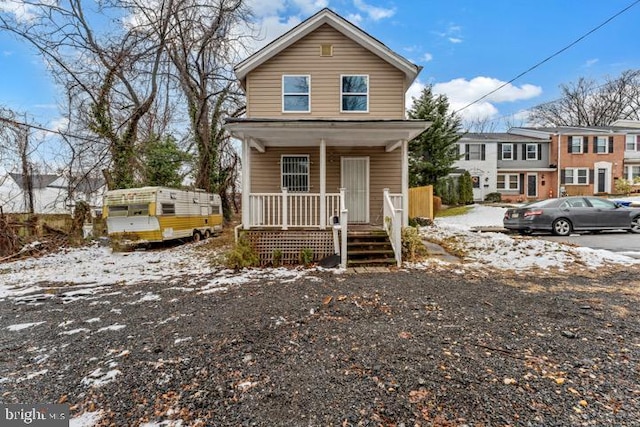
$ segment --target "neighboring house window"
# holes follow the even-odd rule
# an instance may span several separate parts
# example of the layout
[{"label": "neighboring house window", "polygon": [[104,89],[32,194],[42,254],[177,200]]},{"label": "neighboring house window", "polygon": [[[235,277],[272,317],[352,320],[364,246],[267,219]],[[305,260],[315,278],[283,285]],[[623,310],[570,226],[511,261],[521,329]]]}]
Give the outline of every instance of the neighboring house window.
[{"label": "neighboring house window", "polygon": [[368,112],[368,96],[369,88],[367,75],[341,75],[341,112]]},{"label": "neighboring house window", "polygon": [[526,160],[538,160],[538,144],[526,144]]},{"label": "neighboring house window", "polygon": [[502,160],[513,160],[514,158],[513,152],[514,150],[513,144],[502,144]]},{"label": "neighboring house window", "polygon": [[174,204],[162,203],[161,205],[162,213],[163,215],[170,214],[175,214],[175,206]]},{"label": "neighboring house window", "polygon": [[570,136],[568,142],[568,152],[570,153],[579,154],[585,152],[587,151],[582,149],[584,146],[583,141],[583,137],[581,136]]},{"label": "neighboring house window", "polygon": [[628,151],[640,151],[640,135],[627,135],[626,138],[626,145],[625,149]]},{"label": "neighboring house window", "polygon": [[309,192],[309,155],[297,155],[293,156],[285,155],[281,159],[281,165],[282,187],[286,187],[291,192]]},{"label": "neighboring house window", "polygon": [[588,175],[589,177],[589,170],[586,168],[566,168],[564,174],[565,178],[564,183],[568,185],[584,185],[589,184]]},{"label": "neighboring house window", "polygon": [[283,98],[282,103],[284,112],[310,112],[310,75],[284,75],[282,79],[282,84]]},{"label": "neighboring house window", "polygon": [[624,178],[630,180],[628,181],[634,182],[636,179],[640,179],[640,166],[634,166],[624,166]]},{"label": "neighboring house window", "polygon": [[485,148],[485,144],[465,144],[465,153],[464,160],[478,160],[485,161],[485,154],[486,150]]},{"label": "neighboring house window", "polygon": [[604,137],[598,136],[597,138],[596,136],[595,147],[595,152],[598,153],[608,153],[608,144],[609,140],[608,137]]},{"label": "neighboring house window", "polygon": [[497,174],[497,189],[502,190],[519,190],[519,178],[518,174]]}]

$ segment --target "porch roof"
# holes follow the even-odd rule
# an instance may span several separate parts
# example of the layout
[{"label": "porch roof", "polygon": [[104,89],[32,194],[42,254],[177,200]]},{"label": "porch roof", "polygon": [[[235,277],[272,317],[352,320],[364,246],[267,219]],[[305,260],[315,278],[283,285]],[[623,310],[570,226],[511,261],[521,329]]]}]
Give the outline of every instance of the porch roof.
[{"label": "porch roof", "polygon": [[381,146],[386,146],[388,150],[397,148],[396,144],[400,141],[414,139],[430,126],[431,122],[420,120],[379,119],[367,120],[304,119],[259,119],[233,118],[227,120],[225,127],[234,136],[241,139],[249,139],[255,145],[280,147],[295,146],[317,146],[322,139],[329,146],[360,146],[364,147]]}]

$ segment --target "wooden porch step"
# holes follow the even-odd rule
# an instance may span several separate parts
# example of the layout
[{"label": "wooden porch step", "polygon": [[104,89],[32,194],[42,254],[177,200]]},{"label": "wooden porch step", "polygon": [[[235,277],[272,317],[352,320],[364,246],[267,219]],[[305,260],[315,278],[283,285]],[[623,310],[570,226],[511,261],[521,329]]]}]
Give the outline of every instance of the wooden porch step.
[{"label": "wooden porch step", "polygon": [[362,266],[383,265],[392,265],[396,263],[396,260],[393,258],[379,258],[377,259],[348,259],[347,265],[351,267],[356,266]]},{"label": "wooden porch step", "polygon": [[348,231],[347,237],[348,255],[347,265],[352,267],[357,266],[388,266],[396,263],[394,252],[388,237],[384,230],[376,229],[358,230]]},{"label": "wooden porch step", "polygon": [[394,253],[393,249],[385,249],[381,250],[377,249],[373,250],[368,250],[364,249],[366,250],[352,250],[348,251],[348,255],[351,256],[357,256],[355,257],[362,256],[385,255],[389,256],[392,258],[394,257]]}]

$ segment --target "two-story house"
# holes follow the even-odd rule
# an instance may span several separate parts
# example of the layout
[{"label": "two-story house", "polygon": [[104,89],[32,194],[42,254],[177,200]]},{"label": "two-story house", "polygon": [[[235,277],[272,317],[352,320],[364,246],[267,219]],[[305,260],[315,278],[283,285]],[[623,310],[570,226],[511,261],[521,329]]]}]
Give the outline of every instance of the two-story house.
[{"label": "two-story house", "polygon": [[458,142],[460,158],[454,165],[460,172],[466,170],[472,175],[474,200],[483,201],[487,194],[497,192],[501,194],[503,201],[520,201],[550,197],[552,177],[556,170],[550,162],[550,141],[549,137],[512,133],[467,133]]},{"label": "two-story house", "polygon": [[246,117],[227,120],[226,129],[242,142],[242,227],[263,256],[269,258],[274,251],[281,251],[285,257],[297,257],[301,248],[310,248],[316,259],[335,253],[336,247],[333,223],[339,223],[341,261],[345,266],[346,254],[345,236],[349,226],[364,225],[385,228],[392,237],[398,263],[400,226],[408,224],[408,142],[429,127],[429,122],[405,119],[405,93],[421,69],[357,27],[328,9],[323,9],[237,65],[235,71],[247,99]]}]

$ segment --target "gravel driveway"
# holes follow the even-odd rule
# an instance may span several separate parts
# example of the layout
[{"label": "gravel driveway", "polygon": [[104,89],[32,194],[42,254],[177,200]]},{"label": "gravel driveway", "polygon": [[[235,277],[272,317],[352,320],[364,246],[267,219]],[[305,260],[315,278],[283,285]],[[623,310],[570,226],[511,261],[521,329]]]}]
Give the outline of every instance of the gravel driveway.
[{"label": "gravel driveway", "polygon": [[463,275],[445,267],[429,270],[353,275],[316,272],[288,280],[263,278],[205,293],[176,285],[180,280],[112,286],[91,297],[75,298],[76,293],[53,288],[46,298],[6,298],[0,302],[0,393],[2,403],[69,403],[72,414],[101,411],[98,425],[209,426],[379,426],[637,426],[640,419],[640,333],[638,268],[598,275],[570,274],[544,277],[489,271]]}]

